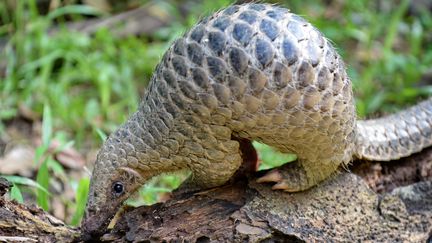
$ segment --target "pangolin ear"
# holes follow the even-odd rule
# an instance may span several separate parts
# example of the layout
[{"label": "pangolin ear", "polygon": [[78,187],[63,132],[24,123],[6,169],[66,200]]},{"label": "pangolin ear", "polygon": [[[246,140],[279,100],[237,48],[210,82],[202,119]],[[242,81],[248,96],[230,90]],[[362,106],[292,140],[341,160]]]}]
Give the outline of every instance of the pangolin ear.
[{"label": "pangolin ear", "polygon": [[122,172],[123,172],[122,175],[124,178],[130,181],[140,181],[144,179],[140,173],[136,170],[132,168],[126,167],[121,167],[117,168]]}]

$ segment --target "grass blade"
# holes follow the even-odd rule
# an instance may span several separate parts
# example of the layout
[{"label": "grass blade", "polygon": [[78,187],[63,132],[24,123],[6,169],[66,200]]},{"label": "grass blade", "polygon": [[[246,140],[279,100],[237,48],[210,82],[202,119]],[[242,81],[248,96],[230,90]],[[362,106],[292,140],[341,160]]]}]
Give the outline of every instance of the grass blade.
[{"label": "grass blade", "polygon": [[107,138],[106,132],[105,134],[101,129],[97,128],[96,131],[102,142],[104,142]]},{"label": "grass blade", "polygon": [[84,178],[80,180],[76,193],[76,209],[70,223],[73,226],[77,226],[80,222],[84,214],[87,199],[88,195],[90,181],[89,178]]},{"label": "grass blade", "polygon": [[47,15],[48,19],[52,20],[65,15],[69,15],[73,14],[78,15],[83,15],[102,16],[103,12],[93,7],[86,5],[69,5],[64,7],[58,8],[51,12]]},{"label": "grass blade", "polygon": [[51,109],[49,105],[45,104],[43,112],[43,116],[42,133],[42,141],[44,145],[44,146],[48,147],[52,136],[52,118]]},{"label": "grass blade", "polygon": [[13,183],[13,186],[10,191],[10,197],[12,200],[16,200],[17,202],[22,203],[24,202],[23,197],[21,191],[18,186],[17,184]]},{"label": "grass blade", "polygon": [[3,177],[14,184],[23,185],[35,188],[44,192],[49,195],[51,194],[47,191],[47,189],[37,182],[31,179],[25,177],[17,176],[5,175],[1,175],[1,177]]},{"label": "grass blade", "polygon": [[[47,164],[47,161],[44,161],[41,165],[37,174],[37,181],[42,187],[47,188],[49,187],[49,179],[50,177]],[[37,201],[38,205],[46,211],[50,210],[49,209],[49,195],[46,190],[37,189]]]}]

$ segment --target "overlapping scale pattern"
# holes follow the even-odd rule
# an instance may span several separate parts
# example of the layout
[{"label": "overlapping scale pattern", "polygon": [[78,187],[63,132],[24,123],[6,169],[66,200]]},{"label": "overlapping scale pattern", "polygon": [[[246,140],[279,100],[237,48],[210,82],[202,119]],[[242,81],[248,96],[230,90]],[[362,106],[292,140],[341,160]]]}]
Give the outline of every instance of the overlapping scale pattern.
[{"label": "overlapping scale pattern", "polygon": [[357,128],[358,134],[356,144],[356,157],[372,160],[376,160],[385,161],[392,160],[407,156],[420,151],[426,147],[432,146],[432,97],[427,100],[422,102],[415,106],[401,112],[378,119],[362,121],[357,121]]},{"label": "overlapping scale pattern", "polygon": [[233,5],[203,20],[182,37],[175,41],[158,65],[140,109],[126,125],[113,135],[113,142],[117,136],[122,144],[127,136],[133,138],[130,144],[138,144],[140,149],[135,152],[157,164],[163,162],[157,169],[163,170],[167,166],[190,167],[197,178],[201,178],[210,186],[223,183],[241,164],[238,141],[232,140],[232,136],[262,141],[285,152],[294,152],[310,163],[319,163],[323,160],[338,164],[351,160],[355,117],[350,81],[347,76],[341,59],[321,33],[302,18],[281,7],[261,4]]},{"label": "overlapping scale pattern", "polygon": [[[218,185],[226,181],[240,165],[241,161],[238,142],[231,138],[235,137],[258,140],[285,152],[294,152],[309,171],[310,184],[317,183],[329,174],[322,168],[329,167],[333,171],[339,164],[349,162],[353,156],[382,160],[386,160],[407,155],[416,150],[416,143],[431,144],[429,133],[431,124],[428,120],[412,119],[413,115],[428,117],[430,108],[416,108],[409,113],[390,117],[383,120],[360,122],[357,126],[351,83],[347,76],[343,62],[328,40],[306,20],[278,6],[261,4],[244,4],[231,6],[202,20],[187,33],[173,43],[156,69],[138,112],[109,139],[111,158],[123,153],[139,159],[131,160],[138,168],[140,163],[151,164],[154,170],[163,171],[186,167],[192,170],[196,179],[210,186]],[[116,164],[129,161],[109,160]],[[414,138],[408,142],[400,137]],[[392,128],[384,127],[391,122]]]}]

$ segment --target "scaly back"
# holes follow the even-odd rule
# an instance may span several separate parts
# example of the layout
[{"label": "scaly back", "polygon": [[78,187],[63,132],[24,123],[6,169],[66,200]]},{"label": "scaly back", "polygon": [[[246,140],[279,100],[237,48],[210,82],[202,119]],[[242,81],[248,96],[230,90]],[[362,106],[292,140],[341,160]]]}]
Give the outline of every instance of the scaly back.
[{"label": "scaly back", "polygon": [[174,43],[164,56],[162,62],[158,65],[143,106],[149,106],[148,112],[159,110],[162,105],[176,120],[183,121],[185,117],[193,116],[202,125],[211,124],[229,127],[233,136],[250,139],[259,140],[284,152],[295,152],[301,157],[307,157],[313,160],[333,160],[336,164],[351,161],[354,141],[355,113],[352,95],[351,83],[346,74],[343,62],[330,43],[309,23],[297,15],[291,13],[286,9],[271,5],[259,4],[248,4],[232,6],[203,20],[181,38]]}]

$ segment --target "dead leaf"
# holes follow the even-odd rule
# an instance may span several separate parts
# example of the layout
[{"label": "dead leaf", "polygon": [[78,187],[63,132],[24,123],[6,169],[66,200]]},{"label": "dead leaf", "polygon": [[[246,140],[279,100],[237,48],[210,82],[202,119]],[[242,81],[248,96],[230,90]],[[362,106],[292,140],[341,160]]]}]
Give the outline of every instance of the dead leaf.
[{"label": "dead leaf", "polygon": [[57,153],[55,157],[57,161],[58,161],[63,165],[69,168],[74,169],[82,169],[85,163],[84,158],[75,150],[71,148],[72,149],[67,149],[62,151],[59,153]]},{"label": "dead leaf", "polygon": [[[84,156],[79,153],[74,147],[69,147],[63,148],[61,147],[65,145],[59,141],[55,139],[53,139],[50,144],[48,150],[49,153],[54,155],[54,159],[55,159],[61,164],[65,167],[71,169],[81,169],[85,166],[85,161]],[[36,138],[34,142],[36,146],[41,146],[42,142],[40,138]]]},{"label": "dead leaf", "polygon": [[106,0],[84,0],[83,2],[87,5],[91,6],[101,11],[106,12],[110,12],[112,9],[112,7],[110,3]]},{"label": "dead leaf", "polygon": [[27,177],[31,176],[36,168],[34,161],[35,154],[34,149],[28,146],[19,145],[6,153],[4,157],[0,158],[0,174],[15,175],[19,175]]},{"label": "dead leaf", "polygon": [[[79,169],[83,168],[85,164],[85,160],[84,158],[75,148],[71,147],[68,147],[63,149],[55,154],[55,159],[59,162],[64,166],[71,169]],[[50,151],[53,152],[59,149],[62,145],[59,141],[55,140],[53,140],[49,148]]]},{"label": "dead leaf", "polygon": [[24,104],[19,104],[18,109],[19,113],[22,117],[31,121],[35,121],[39,119],[40,119],[40,115],[36,112]]}]

